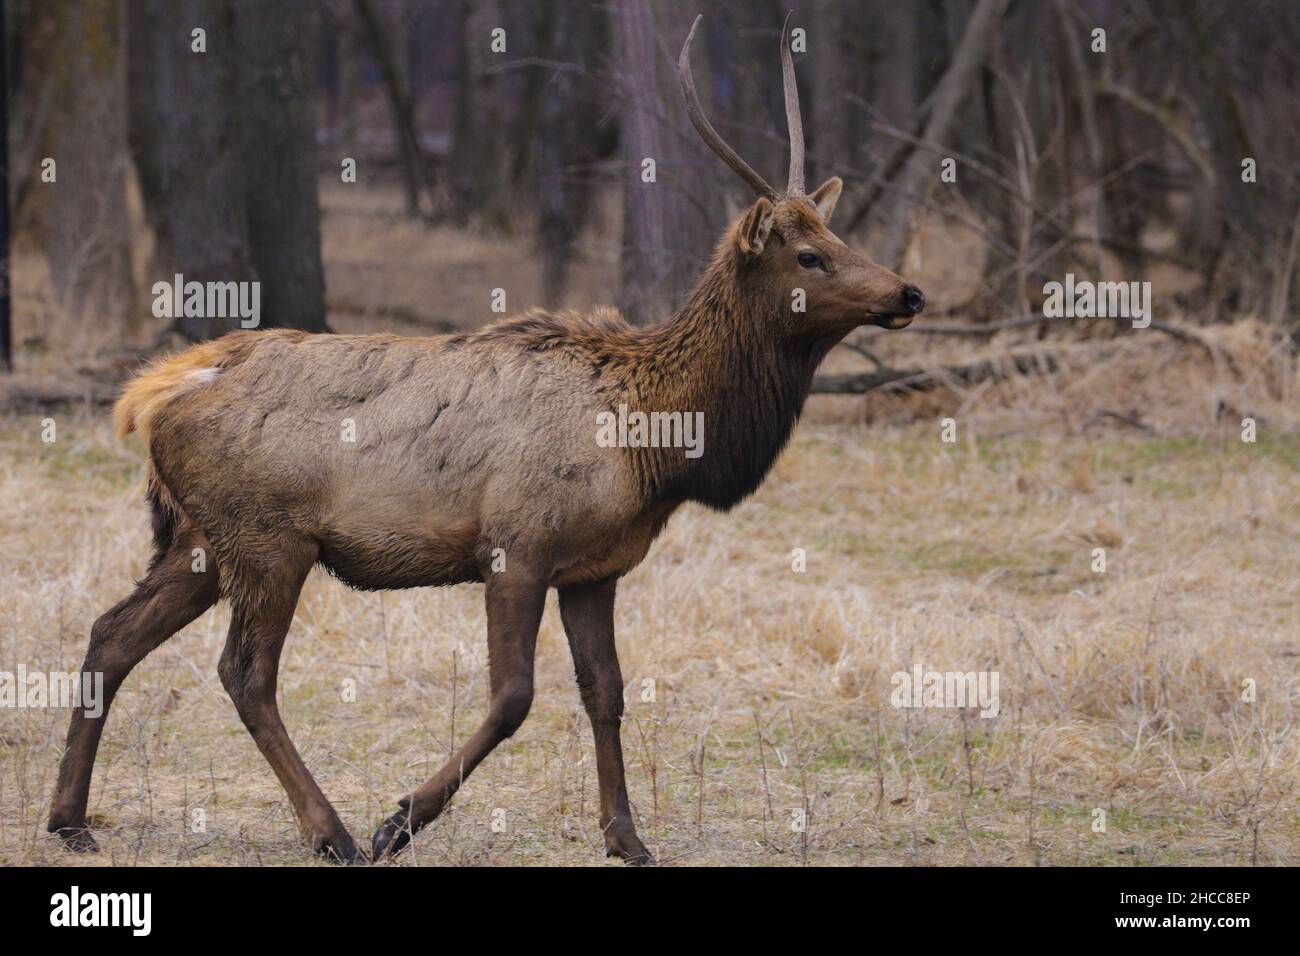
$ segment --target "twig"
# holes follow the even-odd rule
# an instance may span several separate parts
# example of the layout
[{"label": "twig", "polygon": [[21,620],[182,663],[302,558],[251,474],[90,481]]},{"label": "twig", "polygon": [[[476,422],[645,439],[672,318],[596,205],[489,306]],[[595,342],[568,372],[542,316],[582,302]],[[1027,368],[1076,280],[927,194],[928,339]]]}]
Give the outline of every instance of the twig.
[{"label": "twig", "polygon": [[1108,410],[1103,410],[1096,413],[1088,419],[1080,429],[1081,434],[1086,432],[1090,427],[1107,419],[1112,419],[1131,426],[1149,434],[1157,434],[1156,429],[1140,420],[1136,415],[1131,415]]},{"label": "twig", "polygon": [[1054,373],[1060,365],[1055,355],[1047,350],[1020,355],[1014,355],[962,365],[927,369],[914,367],[902,369],[884,368],[873,372],[818,376],[813,381],[812,392],[816,394],[866,394],[880,390],[895,392],[915,392],[931,390],[941,384],[972,385],[987,380],[997,381],[1019,375],[1027,375],[1045,371]]},{"label": "twig", "polygon": [[859,341],[846,340],[840,343],[842,347],[844,347],[861,355],[874,363],[877,368],[886,368],[887,366],[883,360]]},{"label": "twig", "polygon": [[766,812],[763,818],[763,840],[765,848],[771,844],[768,832],[768,821],[774,817],[771,791],[768,779],[768,774],[765,756],[762,727],[758,717],[757,709],[753,713],[758,743],[761,773],[766,800]]}]

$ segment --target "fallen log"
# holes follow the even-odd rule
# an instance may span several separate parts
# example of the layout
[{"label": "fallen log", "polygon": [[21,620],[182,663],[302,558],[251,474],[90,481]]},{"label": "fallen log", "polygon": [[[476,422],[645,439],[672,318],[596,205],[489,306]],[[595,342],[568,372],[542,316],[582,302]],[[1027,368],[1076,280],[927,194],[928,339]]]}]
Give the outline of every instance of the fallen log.
[{"label": "fallen log", "polygon": [[118,386],[98,381],[59,381],[10,380],[0,385],[0,410],[15,412],[29,412],[50,411],[76,405],[109,406],[116,400],[119,390]]},{"label": "fallen log", "polygon": [[[927,391],[946,383],[967,386],[990,380],[998,381],[1015,376],[1057,371],[1058,365],[1053,353],[1045,351],[1003,357],[961,365],[930,368],[891,368],[867,346],[871,340],[882,335],[919,334],[946,336],[988,336],[1007,329],[1060,323],[1066,320],[1046,318],[1038,314],[1028,314],[981,325],[969,324],[919,324],[901,332],[867,334],[839,344],[873,361],[877,367],[870,372],[815,376],[812,388],[813,394],[866,394],[882,390],[895,393]],[[1187,328],[1157,320],[1150,320],[1149,328],[1167,335],[1176,341],[1201,349],[1216,362],[1222,362],[1235,374],[1240,374],[1235,361],[1215,344]]]},{"label": "fallen log", "polygon": [[1054,372],[1060,367],[1056,355],[1048,350],[1008,356],[960,365],[925,368],[882,368],[867,372],[815,376],[811,390],[815,394],[869,394],[877,391],[896,392],[918,392],[931,390],[945,384],[967,386],[987,381],[998,381],[1017,376]]},{"label": "fallen log", "polygon": [[[1047,326],[1066,323],[1066,319],[1044,317],[1040,314],[1034,313],[983,324],[966,324],[918,323],[902,331],[906,334],[914,334],[948,336],[985,336],[1009,329],[1037,325]],[[1211,343],[1190,329],[1167,322],[1153,319],[1149,321],[1148,328],[1164,333],[1181,342],[1199,347],[1211,355],[1215,355],[1216,349]],[[1068,321],[1081,323],[1110,318],[1120,322],[1132,322],[1129,317],[1085,317]],[[883,334],[900,334],[873,331],[863,338],[873,338]]]}]

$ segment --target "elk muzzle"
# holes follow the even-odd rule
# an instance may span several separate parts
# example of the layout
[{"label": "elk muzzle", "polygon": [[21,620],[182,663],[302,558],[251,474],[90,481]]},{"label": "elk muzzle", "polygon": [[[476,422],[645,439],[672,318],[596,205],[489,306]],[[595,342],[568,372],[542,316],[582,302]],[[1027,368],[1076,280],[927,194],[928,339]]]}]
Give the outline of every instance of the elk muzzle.
[{"label": "elk muzzle", "polygon": [[913,318],[923,310],[926,299],[923,291],[914,285],[907,284],[902,287],[898,297],[897,307],[887,312],[875,313],[871,319],[872,323],[886,329],[897,330],[905,328],[912,322]]}]

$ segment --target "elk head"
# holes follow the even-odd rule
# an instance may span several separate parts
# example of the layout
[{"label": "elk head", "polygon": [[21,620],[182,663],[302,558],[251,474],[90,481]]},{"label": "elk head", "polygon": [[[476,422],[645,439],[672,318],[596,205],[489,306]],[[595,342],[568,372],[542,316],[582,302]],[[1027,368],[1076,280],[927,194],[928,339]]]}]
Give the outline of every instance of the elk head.
[{"label": "elk head", "polygon": [[781,49],[785,103],[790,142],[789,176],[785,193],[778,193],[723,140],[702,111],[689,60],[690,46],[701,18],[697,16],[680,54],[678,73],[689,117],[705,143],[758,194],[758,198],[729,229],[725,242],[732,247],[748,279],[790,302],[798,288],[803,290],[805,311],[784,310],[798,334],[842,336],[861,324],[873,324],[889,329],[904,329],[924,307],[925,297],[920,289],[846,246],[827,226],[843,187],[841,179],[832,177],[808,195],[804,189],[804,143],[799,101],[789,39],[789,16],[783,26]]}]

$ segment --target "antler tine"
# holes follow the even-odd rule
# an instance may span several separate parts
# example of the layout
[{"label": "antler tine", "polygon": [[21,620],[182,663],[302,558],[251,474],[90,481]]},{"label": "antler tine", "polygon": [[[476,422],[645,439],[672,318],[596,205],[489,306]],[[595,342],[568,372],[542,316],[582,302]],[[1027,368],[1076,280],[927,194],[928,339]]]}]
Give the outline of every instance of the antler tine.
[{"label": "antler tine", "polygon": [[782,30],[781,53],[784,95],[790,146],[789,174],[786,196],[801,196],[805,194],[804,162],[804,140],[799,99],[796,79],[790,46],[790,29],[791,11],[787,16]]},{"label": "antler tine", "polygon": [[697,16],[688,34],[679,59],[678,68],[679,79],[688,114],[694,127],[707,145],[734,171],[760,195],[772,200],[779,199],[777,192],[722,139],[703,112],[695,85],[689,59],[690,46],[702,16]]}]

